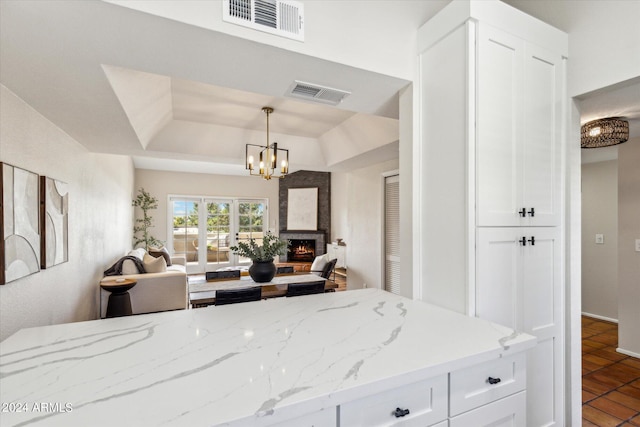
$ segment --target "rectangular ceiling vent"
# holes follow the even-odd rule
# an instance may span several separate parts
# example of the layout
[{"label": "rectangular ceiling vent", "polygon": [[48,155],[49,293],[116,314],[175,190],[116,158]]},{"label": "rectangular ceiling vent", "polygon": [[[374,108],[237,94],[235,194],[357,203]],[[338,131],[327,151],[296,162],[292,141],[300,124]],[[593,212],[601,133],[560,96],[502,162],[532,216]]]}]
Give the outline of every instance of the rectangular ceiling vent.
[{"label": "rectangular ceiling vent", "polygon": [[344,98],[351,94],[351,92],[341,90],[300,81],[295,81],[289,88],[287,95],[312,101],[317,102],[334,105],[340,104]]},{"label": "rectangular ceiling vent", "polygon": [[300,41],[304,41],[304,8],[301,2],[286,0],[223,0],[223,20],[235,24]]}]

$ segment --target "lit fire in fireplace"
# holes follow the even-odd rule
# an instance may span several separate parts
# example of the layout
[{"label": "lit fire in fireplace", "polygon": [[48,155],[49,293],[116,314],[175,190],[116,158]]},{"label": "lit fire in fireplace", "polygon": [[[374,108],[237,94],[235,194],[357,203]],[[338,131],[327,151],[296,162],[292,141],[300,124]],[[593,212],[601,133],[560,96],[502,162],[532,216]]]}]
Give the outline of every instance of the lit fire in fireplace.
[{"label": "lit fire in fireplace", "polygon": [[291,239],[291,244],[288,251],[288,255],[287,259],[290,261],[312,261],[315,257],[315,240],[301,240]]}]

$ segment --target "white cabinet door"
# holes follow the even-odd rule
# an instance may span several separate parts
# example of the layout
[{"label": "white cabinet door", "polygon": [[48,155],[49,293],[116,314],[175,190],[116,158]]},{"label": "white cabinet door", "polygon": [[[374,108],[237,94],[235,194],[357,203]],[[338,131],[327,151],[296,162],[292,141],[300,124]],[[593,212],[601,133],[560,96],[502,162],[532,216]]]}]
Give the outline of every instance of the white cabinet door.
[{"label": "white cabinet door", "polygon": [[523,99],[523,69],[524,41],[487,25],[480,24],[478,32],[477,107],[477,212],[479,225],[520,225],[520,218],[518,212],[522,204],[520,186],[522,169],[519,164],[522,129]]},{"label": "white cabinet door", "polygon": [[327,256],[329,260],[333,259],[337,259],[335,268],[347,268],[346,259],[346,246],[341,246],[336,244],[330,243],[332,244],[327,244]]},{"label": "white cabinet door", "polygon": [[529,425],[525,419],[526,407],[525,391],[521,392],[476,409],[450,419],[449,427],[524,427]]},{"label": "white cabinet door", "polygon": [[534,226],[559,225],[560,185],[560,154],[563,80],[562,57],[487,25],[480,24],[478,34],[478,61],[477,138],[476,166],[477,170],[477,220],[479,226]]},{"label": "white cabinet door", "polygon": [[529,426],[551,426],[563,424],[563,380],[564,376],[563,357],[563,324],[562,320],[563,298],[560,262],[561,261],[559,232],[557,228],[545,227],[525,228],[527,239],[535,238],[535,245],[528,244],[524,249],[524,256],[522,286],[523,300],[524,304],[522,309],[523,331],[539,338],[537,346],[528,352],[527,365],[528,369],[527,382],[528,391],[527,414]]},{"label": "white cabinet door", "polygon": [[527,354],[527,409],[529,426],[555,425],[562,420],[563,365],[562,330],[562,302],[561,262],[559,229],[551,227],[511,227],[507,228],[478,228],[476,299],[478,316],[538,337],[538,345]]},{"label": "white cabinet door", "polygon": [[330,243],[326,245],[326,251],[327,259],[330,260],[336,258],[335,248],[337,248],[337,245],[334,245]]},{"label": "white cabinet door", "polygon": [[522,187],[523,195],[522,202],[526,216],[522,219],[523,225],[548,226],[560,225],[559,205],[560,207],[561,141],[562,94],[563,83],[562,57],[531,44],[526,44],[525,53],[525,67],[524,126],[522,152]]},{"label": "white cabinet door", "polygon": [[523,249],[519,240],[521,232],[516,228],[479,228],[477,234],[477,243],[476,264],[477,268],[476,291],[476,316],[518,330],[523,330],[523,322],[518,319],[519,309],[522,305],[522,296],[520,286],[521,278]]}]

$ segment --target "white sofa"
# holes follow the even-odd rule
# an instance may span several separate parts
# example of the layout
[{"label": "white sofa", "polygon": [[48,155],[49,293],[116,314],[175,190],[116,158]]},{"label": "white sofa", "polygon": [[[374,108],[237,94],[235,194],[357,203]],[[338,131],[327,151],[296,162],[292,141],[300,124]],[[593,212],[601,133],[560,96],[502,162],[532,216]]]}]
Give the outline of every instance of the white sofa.
[{"label": "white sofa", "polygon": [[[184,256],[171,257],[171,266],[166,266],[166,271],[154,273],[134,274],[126,274],[110,276],[105,276],[99,283],[114,281],[122,278],[135,279],[138,283],[129,291],[133,314],[140,314],[188,308],[188,286],[186,270],[186,260]],[[106,316],[107,305],[110,292],[100,288],[100,301],[101,319]],[[123,264],[123,272],[132,271],[134,265],[132,261],[126,260]],[[139,249],[128,254],[132,255],[137,251],[136,255],[145,253]]]}]

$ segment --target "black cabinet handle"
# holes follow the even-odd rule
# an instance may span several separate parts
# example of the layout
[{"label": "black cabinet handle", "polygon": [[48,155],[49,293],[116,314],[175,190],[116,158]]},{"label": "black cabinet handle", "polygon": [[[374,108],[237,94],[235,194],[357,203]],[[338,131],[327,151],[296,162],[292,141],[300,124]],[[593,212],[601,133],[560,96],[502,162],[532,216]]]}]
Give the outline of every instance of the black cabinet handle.
[{"label": "black cabinet handle", "polygon": [[519,241],[522,246],[526,246],[526,237],[523,236]]},{"label": "black cabinet handle", "polygon": [[526,218],[526,208],[522,208],[519,212],[518,210],[519,215],[524,218],[525,216]]},{"label": "black cabinet handle", "polygon": [[393,415],[397,418],[403,417],[409,414],[411,410],[407,409],[402,409],[398,407],[394,410]]},{"label": "black cabinet handle", "polygon": [[535,245],[535,236],[532,236],[531,239],[527,240],[531,243],[532,246]]},{"label": "black cabinet handle", "polygon": [[536,216],[535,215],[535,211],[533,207],[529,210],[531,211],[526,212],[532,217]]},{"label": "black cabinet handle", "polygon": [[487,382],[492,385],[493,385],[497,384],[501,382],[501,379],[499,378],[488,377]]}]

